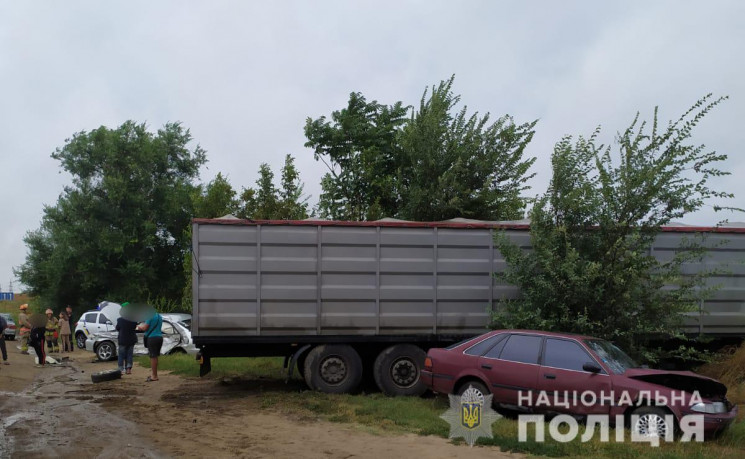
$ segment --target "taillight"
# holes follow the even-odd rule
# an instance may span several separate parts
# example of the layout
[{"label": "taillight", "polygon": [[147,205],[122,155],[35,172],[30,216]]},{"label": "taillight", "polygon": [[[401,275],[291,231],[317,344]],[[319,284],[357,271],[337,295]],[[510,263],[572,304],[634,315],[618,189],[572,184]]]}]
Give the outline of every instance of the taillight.
[{"label": "taillight", "polygon": [[12,324],[7,327],[10,329],[16,330],[14,329],[16,329],[16,325]]},{"label": "taillight", "polygon": [[433,366],[432,360],[430,357],[426,357],[424,363],[424,369],[430,371],[432,370]]}]

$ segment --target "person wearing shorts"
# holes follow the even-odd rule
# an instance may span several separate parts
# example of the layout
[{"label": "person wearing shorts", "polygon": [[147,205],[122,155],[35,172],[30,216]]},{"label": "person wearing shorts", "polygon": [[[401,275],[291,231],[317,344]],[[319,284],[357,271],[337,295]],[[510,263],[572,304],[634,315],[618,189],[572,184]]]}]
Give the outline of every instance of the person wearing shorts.
[{"label": "person wearing shorts", "polygon": [[148,320],[137,327],[138,330],[145,331],[144,337],[151,364],[151,375],[145,380],[149,382],[158,380],[157,368],[158,364],[158,360],[163,342],[162,329],[162,317],[156,311]]}]

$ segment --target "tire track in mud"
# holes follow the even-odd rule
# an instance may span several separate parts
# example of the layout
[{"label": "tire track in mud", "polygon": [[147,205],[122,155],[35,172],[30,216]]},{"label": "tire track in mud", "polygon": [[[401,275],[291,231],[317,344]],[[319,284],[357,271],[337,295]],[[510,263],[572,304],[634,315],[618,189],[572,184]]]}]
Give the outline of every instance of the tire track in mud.
[{"label": "tire track in mud", "polygon": [[131,457],[155,458],[163,457],[140,435],[136,424],[104,409],[99,402],[113,398],[127,398],[135,393],[119,387],[114,394],[112,388],[103,387],[93,393],[85,386],[91,386],[89,375],[78,369],[72,361],[38,368],[34,380],[19,392],[0,392],[0,413],[6,413],[6,417],[0,419],[0,458],[32,457],[41,458],[76,457],[104,457],[108,458]]}]

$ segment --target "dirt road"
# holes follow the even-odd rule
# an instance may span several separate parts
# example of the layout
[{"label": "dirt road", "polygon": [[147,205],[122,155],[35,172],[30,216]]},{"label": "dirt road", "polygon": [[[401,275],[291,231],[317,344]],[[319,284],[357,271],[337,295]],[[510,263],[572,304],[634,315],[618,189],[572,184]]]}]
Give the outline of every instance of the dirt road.
[{"label": "dirt road", "polygon": [[71,354],[71,358],[59,365],[37,368],[30,357],[19,354],[10,341],[10,366],[2,366],[0,372],[0,458],[29,457],[28,453],[37,458],[65,457],[146,458],[177,457],[312,458],[364,458],[399,457],[485,458],[518,457],[492,448],[453,445],[443,438],[411,435],[381,436],[368,433],[355,426],[298,417],[261,408],[261,391],[266,380],[227,385],[215,380],[186,378],[165,374],[156,382],[145,382],[148,370],[136,366],[131,375],[115,381],[91,384],[90,373],[116,367],[110,363],[92,363],[93,354],[78,350]]}]

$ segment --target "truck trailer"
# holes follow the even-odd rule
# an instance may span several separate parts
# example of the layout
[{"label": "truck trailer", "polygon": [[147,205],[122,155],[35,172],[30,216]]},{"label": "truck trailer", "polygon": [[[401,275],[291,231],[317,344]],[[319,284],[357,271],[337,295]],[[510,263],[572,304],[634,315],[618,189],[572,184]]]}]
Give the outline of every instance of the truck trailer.
[{"label": "truck trailer", "polygon": [[[382,392],[388,395],[419,395],[426,390],[419,377],[428,348],[445,346],[487,331],[491,313],[502,299],[517,298],[519,290],[494,276],[507,266],[494,243],[495,231],[503,231],[517,244],[528,250],[530,246],[529,225],[525,222],[483,222],[458,219],[441,222],[413,222],[387,219],[371,222],[351,222],[316,220],[288,221],[257,221],[226,218],[192,220],[193,307],[192,337],[199,349],[200,375],[210,372],[212,357],[284,356],[289,378],[296,367],[311,389],[334,393],[350,392],[358,387],[363,377],[372,377]],[[682,238],[705,231],[713,248],[702,262],[685,266],[686,274],[723,266],[726,271],[708,280],[719,289],[693,313],[686,316],[685,333],[721,336],[745,335],[745,227],[705,228],[678,226],[664,228],[651,250],[658,259],[670,258],[679,247]]]}]

